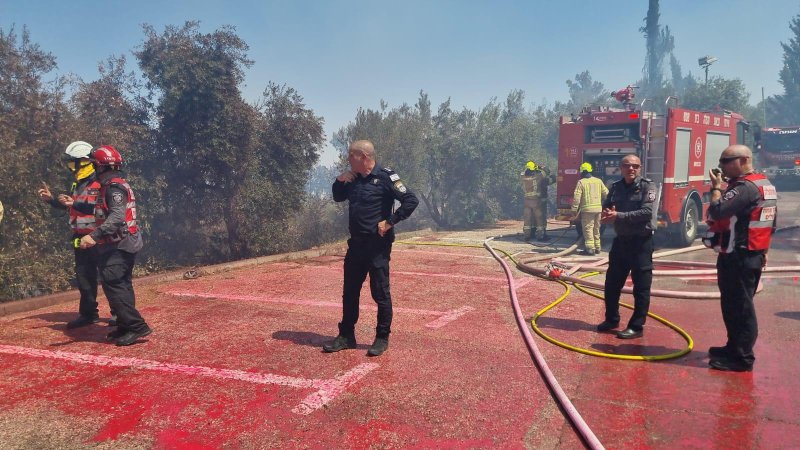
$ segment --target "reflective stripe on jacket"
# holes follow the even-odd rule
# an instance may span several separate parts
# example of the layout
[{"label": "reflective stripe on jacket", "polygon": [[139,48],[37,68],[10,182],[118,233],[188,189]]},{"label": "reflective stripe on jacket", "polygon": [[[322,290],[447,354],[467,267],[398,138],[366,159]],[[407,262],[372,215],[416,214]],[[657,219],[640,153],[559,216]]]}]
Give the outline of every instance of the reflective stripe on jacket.
[{"label": "reflective stripe on jacket", "polygon": [[585,212],[602,212],[602,203],[608,195],[608,189],[600,178],[593,177],[581,178],[578,182],[574,194],[572,206],[572,212],[577,213],[578,211]]}]

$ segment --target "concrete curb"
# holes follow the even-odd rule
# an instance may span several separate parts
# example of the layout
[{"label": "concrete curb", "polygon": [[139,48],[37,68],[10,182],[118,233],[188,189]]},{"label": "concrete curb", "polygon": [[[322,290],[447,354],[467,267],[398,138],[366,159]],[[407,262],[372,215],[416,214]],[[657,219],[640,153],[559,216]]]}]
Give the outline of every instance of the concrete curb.
[{"label": "concrete curb", "polygon": [[[302,251],[265,256],[201,267],[195,269],[198,276],[209,275],[262,264],[312,258],[337,254],[344,254],[347,248],[346,240]],[[66,302],[75,301],[77,305],[79,295],[76,289],[72,290],[18,300],[10,302],[0,303],[0,317],[18,313],[31,311]],[[143,286],[184,279],[184,275],[189,268],[182,269],[159,274],[145,276],[134,280],[135,286]],[[397,234],[396,239],[412,237],[431,232],[430,228],[411,232]]]}]

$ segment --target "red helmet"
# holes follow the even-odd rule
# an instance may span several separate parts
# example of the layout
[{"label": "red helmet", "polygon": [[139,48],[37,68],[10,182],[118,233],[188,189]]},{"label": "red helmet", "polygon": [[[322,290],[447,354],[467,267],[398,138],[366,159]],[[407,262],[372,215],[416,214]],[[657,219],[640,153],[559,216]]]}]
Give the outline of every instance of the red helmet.
[{"label": "red helmet", "polygon": [[120,153],[115,148],[110,145],[102,145],[92,151],[90,158],[95,165],[100,166],[121,166],[123,159]]}]

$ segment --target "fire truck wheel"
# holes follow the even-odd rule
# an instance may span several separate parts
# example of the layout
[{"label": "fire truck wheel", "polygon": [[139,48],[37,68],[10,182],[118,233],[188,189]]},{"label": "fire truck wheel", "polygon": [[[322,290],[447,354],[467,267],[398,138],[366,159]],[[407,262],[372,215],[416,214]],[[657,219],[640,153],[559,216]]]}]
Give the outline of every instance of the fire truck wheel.
[{"label": "fire truck wheel", "polygon": [[684,208],[681,222],[675,225],[675,229],[673,231],[673,242],[679,247],[686,247],[691,245],[697,237],[699,225],[699,213],[696,205],[694,201],[690,201]]}]

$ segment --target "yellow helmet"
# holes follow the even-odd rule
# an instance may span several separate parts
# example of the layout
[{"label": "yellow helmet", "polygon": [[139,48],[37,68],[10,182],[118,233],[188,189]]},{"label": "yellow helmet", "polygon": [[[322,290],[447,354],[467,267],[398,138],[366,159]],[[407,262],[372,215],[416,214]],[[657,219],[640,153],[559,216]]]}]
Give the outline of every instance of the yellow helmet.
[{"label": "yellow helmet", "polygon": [[537,165],[532,161],[528,161],[525,167],[526,167],[527,170],[533,171],[537,170]]},{"label": "yellow helmet", "polygon": [[591,164],[587,162],[583,162],[580,167],[580,172],[590,172],[590,174],[593,170],[593,168]]}]

